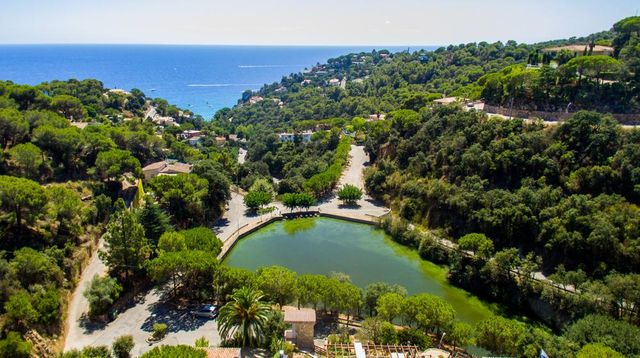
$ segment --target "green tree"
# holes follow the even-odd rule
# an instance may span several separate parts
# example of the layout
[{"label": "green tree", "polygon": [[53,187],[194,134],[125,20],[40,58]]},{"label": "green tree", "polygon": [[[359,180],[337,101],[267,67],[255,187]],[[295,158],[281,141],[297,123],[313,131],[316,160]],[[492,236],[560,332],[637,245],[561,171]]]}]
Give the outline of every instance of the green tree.
[{"label": "green tree", "polygon": [[449,303],[438,297],[430,294],[418,294],[405,299],[403,305],[402,312],[405,322],[413,323],[419,328],[425,330],[425,333],[429,331],[434,330],[438,333],[443,330],[448,328],[453,323],[455,312],[453,308]]},{"label": "green tree", "polygon": [[272,196],[269,192],[261,191],[249,191],[245,196],[243,200],[245,205],[252,210],[256,210],[261,207],[269,204],[272,200]]},{"label": "green tree", "polygon": [[117,300],[119,298],[122,291],[122,286],[117,281],[117,280],[108,276],[102,277],[95,275],[90,282],[88,287],[83,292],[83,294],[87,299],[89,303],[89,315],[93,317],[99,316],[107,313],[108,311]]},{"label": "green tree", "polygon": [[623,358],[624,355],[600,343],[592,343],[584,346],[581,349],[576,355],[576,358]]},{"label": "green tree", "polygon": [[355,205],[362,197],[362,191],[357,187],[353,185],[347,184],[340,189],[337,193],[338,198],[346,204],[349,205]]},{"label": "green tree", "polygon": [[42,152],[38,147],[31,143],[25,143],[23,144],[18,144],[14,146],[9,150],[9,154],[12,164],[18,171],[21,175],[33,180],[37,180],[40,179],[40,169],[44,162],[44,158]]},{"label": "green tree", "polygon": [[323,275],[313,275],[307,274],[305,275],[300,275],[296,277],[296,287],[295,291],[297,296],[298,308],[302,306],[311,305],[316,310],[318,305],[322,300],[324,287],[327,277]]},{"label": "green tree", "polygon": [[222,338],[226,340],[233,338],[243,347],[255,346],[263,341],[264,337],[264,328],[267,323],[269,308],[268,304],[262,301],[263,296],[261,292],[250,288],[239,288],[231,297],[231,301],[223,306],[220,310],[218,317],[218,330]]},{"label": "green tree", "polygon": [[220,215],[225,204],[231,198],[230,187],[230,180],[225,174],[225,169],[218,162],[211,160],[202,160],[195,163],[193,167],[193,173],[198,175],[202,178],[207,179],[208,187],[206,198],[207,207],[214,211],[213,212],[214,218]]},{"label": "green tree", "polygon": [[46,196],[42,187],[37,183],[27,179],[5,176],[0,176],[0,208],[7,213],[9,213],[12,223],[19,230],[23,224],[23,219],[28,224],[33,223],[38,216],[42,213],[46,203]]},{"label": "green tree", "polygon": [[216,257],[221,251],[223,245],[222,241],[218,238],[212,230],[206,227],[201,226],[188,229],[180,232],[184,237],[186,248],[189,250],[195,250],[204,251]]},{"label": "green tree", "polygon": [[377,317],[369,317],[364,320],[361,326],[360,334],[362,340],[377,344],[393,344],[397,338],[397,334],[394,325]]},{"label": "green tree", "polygon": [[149,258],[151,251],[148,241],[144,234],[144,228],[139,224],[135,213],[126,209],[122,209],[113,215],[107,227],[107,231],[104,236],[105,244],[105,249],[99,252],[100,257],[114,274],[119,275],[124,275],[124,282],[128,284],[129,278],[131,273],[139,272],[144,266],[145,261]]},{"label": "green tree", "polygon": [[174,176],[158,176],[152,179],[149,185],[158,198],[160,206],[170,214],[175,222],[176,226],[181,228],[206,222],[206,212],[207,208],[205,200],[208,194],[208,181],[194,174],[179,174]]},{"label": "green tree", "polygon": [[0,109],[0,144],[2,145],[2,149],[6,148],[10,144],[15,145],[26,137],[29,130],[29,124],[20,112],[14,109],[8,108]]},{"label": "green tree", "polygon": [[455,351],[457,347],[464,347],[473,344],[475,340],[474,339],[475,332],[473,327],[467,323],[461,322],[455,322],[447,333],[444,340],[453,346]]},{"label": "green tree", "polygon": [[389,292],[384,294],[378,298],[376,306],[376,310],[379,316],[388,321],[392,321],[401,315],[404,306],[405,296],[398,293],[393,292]]},{"label": "green tree", "polygon": [[111,180],[118,181],[125,172],[130,172],[138,176],[141,172],[141,166],[139,161],[132,155],[130,151],[117,149],[113,149],[108,151],[99,152],[95,164],[97,172],[100,178],[104,180]]},{"label": "green tree", "polygon": [[[172,293],[175,297],[181,289],[184,295],[190,298],[195,298],[203,295],[210,294],[210,287],[203,286],[201,282],[211,282],[219,269],[218,261],[215,256],[208,252],[197,250],[183,250],[179,251],[174,251],[160,252],[159,256],[149,262],[148,267],[150,277],[155,281],[161,283],[170,282],[172,286]],[[164,237],[170,233],[165,233]]]},{"label": "green tree", "polygon": [[61,269],[51,257],[44,253],[40,252],[28,247],[24,247],[14,252],[14,257],[11,261],[10,264],[18,280],[24,288],[28,288],[34,285],[50,285],[59,286],[63,284],[64,275]]},{"label": "green tree", "polygon": [[129,335],[126,335],[119,337],[113,342],[112,347],[112,351],[116,358],[129,358],[131,350],[134,348],[134,343],[133,336]]},{"label": "green tree", "polygon": [[317,202],[314,196],[306,193],[286,193],[282,195],[282,201],[285,206],[291,210],[298,208],[302,208],[306,209],[317,204]]},{"label": "green tree", "polygon": [[369,314],[373,316],[375,312],[378,301],[380,297],[387,293],[397,293],[403,296],[407,296],[407,292],[405,288],[399,285],[395,284],[390,284],[383,282],[375,282],[365,287],[364,294],[365,308],[368,310]]},{"label": "green tree", "polygon": [[66,118],[73,120],[80,120],[87,116],[87,112],[82,103],[78,98],[68,95],[58,95],[53,97],[51,101],[51,107],[57,112]]},{"label": "green tree", "polygon": [[276,303],[281,307],[286,304],[293,301],[296,295],[295,289],[296,287],[296,277],[294,272],[284,267],[279,266],[261,267],[257,272],[256,282],[260,290],[264,293],[266,298]]},{"label": "green tree", "polygon": [[161,235],[167,231],[171,230],[170,218],[150,196],[145,196],[145,204],[137,211],[138,221],[143,227],[146,236],[152,246],[156,246]]},{"label": "green tree", "polygon": [[7,320],[17,327],[22,328],[27,328],[32,324],[37,322],[39,318],[39,314],[32,305],[31,296],[25,291],[21,291],[9,297],[8,301],[4,305],[4,309]]},{"label": "green tree", "polygon": [[27,358],[31,357],[31,352],[32,344],[22,339],[19,333],[15,332],[8,332],[5,339],[0,340],[0,356],[2,357],[23,358]]},{"label": "green tree", "polygon": [[525,334],[525,330],[524,325],[519,322],[496,316],[478,323],[476,328],[477,334],[477,344],[491,351],[495,354],[517,356],[519,355],[519,345]]},{"label": "green tree", "polygon": [[563,336],[568,339],[582,346],[591,343],[599,343],[609,347],[627,356],[631,356],[640,354],[640,328],[630,323],[623,321],[614,319],[608,316],[591,314],[580,319],[567,327]]},{"label": "green tree", "polygon": [[468,234],[462,237],[458,240],[458,245],[460,249],[472,251],[481,258],[485,260],[491,257],[494,249],[492,241],[483,234],[475,233],[471,233],[473,234]]}]

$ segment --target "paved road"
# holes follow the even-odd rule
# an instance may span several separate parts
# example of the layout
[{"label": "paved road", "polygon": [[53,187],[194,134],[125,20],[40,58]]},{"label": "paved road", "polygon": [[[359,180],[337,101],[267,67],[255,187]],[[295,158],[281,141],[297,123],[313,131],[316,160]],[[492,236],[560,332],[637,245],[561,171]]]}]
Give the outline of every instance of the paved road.
[{"label": "paved road", "polygon": [[[88,286],[90,282],[95,275],[104,276],[107,271],[107,267],[99,258],[96,251],[90,259],[90,260],[82,274],[74,292],[72,294],[67,315],[67,332],[64,349],[70,349],[71,345],[77,342],[82,342],[85,337],[84,330],[80,327],[79,323],[84,315],[88,312],[89,303],[82,293]],[[102,248],[104,243],[102,238],[98,245],[98,249]]]},{"label": "paved road", "polygon": [[[358,202],[358,206],[344,206],[335,196],[324,202],[319,205],[319,211],[335,213],[349,213],[353,212],[366,215],[380,217],[390,211],[381,203],[374,200],[365,194],[362,199]],[[363,146],[352,145],[349,156],[349,163],[338,183],[337,188],[339,188],[346,184],[350,184],[356,186],[364,191],[364,170],[369,164],[369,156],[365,151]]]},{"label": "paved road", "polygon": [[[194,317],[185,309],[179,310],[163,302],[161,293],[154,289],[146,294],[140,301],[135,303],[132,307],[121,313],[115,320],[104,326],[86,322],[80,319],[78,327],[82,334],[71,339],[67,338],[65,345],[65,350],[100,345],[111,345],[115,339],[123,335],[129,334],[133,336],[135,345],[132,351],[133,356],[137,356],[151,349],[156,345],[167,344],[171,345],[180,344],[193,345],[196,339],[205,336],[209,341],[210,345],[218,345],[221,341],[217,331],[217,325],[215,320],[210,320]],[[150,346],[146,341],[151,335],[153,323],[164,323],[168,325],[168,334],[164,339]]]}]

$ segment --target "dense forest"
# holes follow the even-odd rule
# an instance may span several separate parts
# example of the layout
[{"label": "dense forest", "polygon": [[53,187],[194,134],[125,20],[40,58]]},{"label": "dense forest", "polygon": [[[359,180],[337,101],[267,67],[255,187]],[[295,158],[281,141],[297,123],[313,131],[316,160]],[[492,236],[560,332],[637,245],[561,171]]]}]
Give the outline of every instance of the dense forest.
[{"label": "dense forest", "polygon": [[[140,254],[147,258],[155,258],[155,247],[161,234],[170,227],[185,228],[212,223],[219,215],[228,197],[236,150],[231,147],[220,148],[209,140],[194,148],[177,138],[176,133],[197,128],[213,133],[202,118],[168,104],[165,100],[148,98],[140,91],[109,91],[97,80],[47,82],[37,86],[18,85],[11,82],[0,82],[0,222],[0,335],[7,340],[0,340],[0,356],[22,356],[20,349],[28,347],[15,332],[42,335],[51,339],[63,332],[61,319],[66,309],[68,296],[98,239],[106,231],[112,230],[114,238],[104,260],[114,265],[111,273],[126,289],[135,282],[128,276],[140,274],[142,262],[137,267],[128,255],[118,255],[117,233],[139,225],[147,232],[139,243]],[[159,176],[143,183],[142,167],[168,158],[194,164],[192,173],[173,176]],[[143,117],[146,109],[154,107],[159,115],[172,116],[179,122],[174,126],[164,128]],[[129,195],[131,187],[142,193],[147,183],[154,199]],[[125,205],[143,207],[125,215]],[[212,234],[199,242],[218,240]]]}]

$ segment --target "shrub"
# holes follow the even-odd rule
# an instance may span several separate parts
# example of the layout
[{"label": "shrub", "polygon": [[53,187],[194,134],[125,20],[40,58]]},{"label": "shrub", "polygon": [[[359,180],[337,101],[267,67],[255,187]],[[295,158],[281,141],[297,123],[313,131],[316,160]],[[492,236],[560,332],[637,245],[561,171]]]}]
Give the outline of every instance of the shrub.
[{"label": "shrub", "polygon": [[168,328],[166,324],[162,323],[157,323],[153,324],[153,335],[154,339],[161,339],[167,334],[167,330]]},{"label": "shrub", "polygon": [[126,358],[130,357],[130,353],[133,348],[135,344],[131,335],[125,335],[118,338],[113,342],[112,347],[113,354],[118,358]]},{"label": "shrub", "polygon": [[111,352],[107,346],[98,346],[96,347],[87,347],[81,350],[73,350],[63,353],[59,358],[111,358]]},{"label": "shrub", "polygon": [[32,344],[22,339],[19,333],[15,332],[9,332],[6,338],[0,341],[0,357],[29,358],[31,350]]},{"label": "shrub", "polygon": [[106,276],[107,277],[102,277],[95,275],[87,288],[82,294],[89,300],[89,315],[93,317],[106,314],[119,297],[123,289],[116,279]]},{"label": "shrub", "polygon": [[423,350],[430,346],[430,341],[424,332],[416,329],[405,329],[403,330],[399,330],[397,336],[398,336],[398,340],[400,344],[409,345],[414,345],[419,347]]},{"label": "shrub", "polygon": [[197,227],[181,231],[180,232],[184,237],[185,243],[187,250],[198,250],[210,252],[215,256],[221,251],[222,243],[212,230],[206,227]]},{"label": "shrub", "polygon": [[206,358],[206,352],[202,349],[191,347],[186,345],[168,346],[162,346],[157,347],[139,357],[142,358],[172,358],[176,357],[185,358]]},{"label": "shrub", "polygon": [[209,347],[209,342],[204,336],[197,339],[196,339],[195,343],[195,347],[200,347],[204,348]]},{"label": "shrub", "polygon": [[256,210],[261,207],[268,204],[273,200],[271,192],[259,191],[249,191],[244,198],[244,203],[249,209]]},{"label": "shrub", "polygon": [[363,193],[359,188],[353,185],[347,184],[340,189],[337,193],[338,198],[346,204],[352,205],[362,198]]}]

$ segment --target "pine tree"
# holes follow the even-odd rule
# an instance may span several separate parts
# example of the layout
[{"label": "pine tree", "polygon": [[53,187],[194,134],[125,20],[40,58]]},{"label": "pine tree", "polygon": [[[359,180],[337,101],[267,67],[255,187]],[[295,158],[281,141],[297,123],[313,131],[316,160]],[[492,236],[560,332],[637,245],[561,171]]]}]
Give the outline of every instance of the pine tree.
[{"label": "pine tree", "polygon": [[100,258],[105,261],[111,272],[118,276],[123,275],[125,284],[128,281],[131,273],[135,273],[141,270],[145,261],[150,256],[151,250],[149,243],[144,233],[144,228],[138,221],[135,213],[126,209],[122,209],[123,206],[122,199],[118,199],[115,206],[121,209],[114,214],[108,225],[107,232],[104,236],[105,242],[105,249],[99,252]]},{"label": "pine tree", "polygon": [[147,196],[145,199],[145,203],[142,208],[138,212],[138,222],[144,227],[144,231],[147,238],[152,246],[156,246],[161,235],[172,228],[169,217],[152,198]]}]

